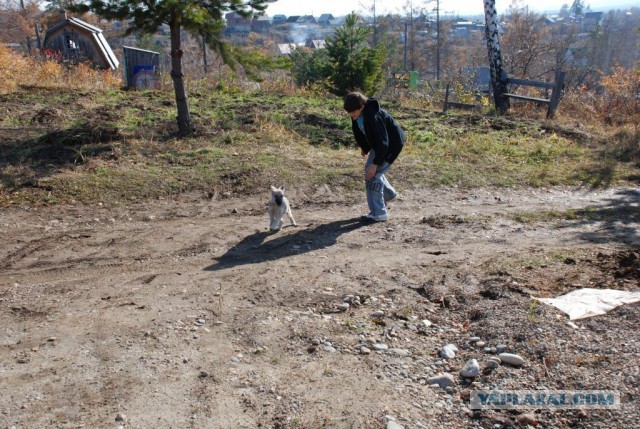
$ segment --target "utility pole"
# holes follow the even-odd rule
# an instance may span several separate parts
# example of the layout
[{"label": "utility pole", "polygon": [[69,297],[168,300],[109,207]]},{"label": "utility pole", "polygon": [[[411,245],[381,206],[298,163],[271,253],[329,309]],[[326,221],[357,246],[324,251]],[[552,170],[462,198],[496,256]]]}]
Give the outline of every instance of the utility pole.
[{"label": "utility pole", "polygon": [[373,3],[372,9],[373,19],[373,46],[376,47],[377,45],[377,27],[376,8],[376,1],[374,0]]},{"label": "utility pole", "polygon": [[440,29],[439,6],[439,0],[436,0],[436,34],[437,38],[436,45],[436,81],[440,80]]},{"label": "utility pole", "polygon": [[409,22],[405,21],[404,36],[404,71],[406,74],[407,70],[407,52],[408,46],[407,29],[408,23]]}]

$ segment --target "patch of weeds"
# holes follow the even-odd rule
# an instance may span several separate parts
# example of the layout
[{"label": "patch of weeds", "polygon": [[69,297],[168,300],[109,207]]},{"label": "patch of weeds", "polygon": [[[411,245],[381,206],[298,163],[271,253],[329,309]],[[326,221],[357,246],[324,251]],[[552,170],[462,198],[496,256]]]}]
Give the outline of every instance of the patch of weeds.
[{"label": "patch of weeds", "polygon": [[534,323],[538,321],[536,312],[537,304],[537,300],[531,298],[529,308],[527,315],[527,320],[532,323]]},{"label": "patch of weeds", "polygon": [[349,319],[345,319],[343,322],[343,326],[347,327],[349,329],[354,330],[358,330],[359,328],[358,324],[353,320]]},{"label": "patch of weeds", "polygon": [[573,220],[577,218],[575,210],[560,211],[551,209],[553,210],[549,210],[526,212],[517,212],[508,214],[508,217],[519,223],[527,224],[531,224],[539,222],[547,222],[562,219]]}]

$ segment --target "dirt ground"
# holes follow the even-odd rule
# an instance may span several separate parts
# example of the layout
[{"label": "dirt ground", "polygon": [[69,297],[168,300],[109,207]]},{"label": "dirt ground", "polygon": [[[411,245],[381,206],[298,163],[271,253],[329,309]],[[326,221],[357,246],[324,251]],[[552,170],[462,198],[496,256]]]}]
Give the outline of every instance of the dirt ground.
[{"label": "dirt ground", "polygon": [[[356,219],[365,212],[364,194],[346,194],[323,185],[313,193],[289,192],[298,226],[269,234],[265,198],[228,195],[216,200],[197,195],[121,207],[92,206],[17,207],[0,211],[0,426],[10,428],[497,428],[536,426],[546,428],[636,428],[640,417],[640,304],[624,305],[604,315],[569,323],[568,315],[530,298],[559,295],[583,287],[639,290],[640,192],[634,189],[457,190],[402,190],[400,199],[391,203],[389,222],[363,226]],[[473,389],[506,389],[618,390],[622,403],[619,410],[494,410],[472,411],[468,400]],[[499,346],[524,358],[523,366],[486,367]],[[525,223],[515,221],[516,214],[552,211],[583,214]],[[460,377],[460,369],[474,357],[482,370],[475,379]],[[432,384],[429,377],[449,372],[454,383],[445,389]],[[459,349],[452,360],[439,357],[442,346],[452,343]]]}]

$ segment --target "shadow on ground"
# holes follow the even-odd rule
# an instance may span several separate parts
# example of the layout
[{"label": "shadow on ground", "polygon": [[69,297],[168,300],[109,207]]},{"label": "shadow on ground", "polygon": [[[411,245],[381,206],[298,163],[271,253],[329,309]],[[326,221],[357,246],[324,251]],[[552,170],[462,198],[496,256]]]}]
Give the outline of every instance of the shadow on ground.
[{"label": "shadow on ground", "polygon": [[335,245],[339,236],[357,229],[366,225],[357,218],[341,220],[319,225],[309,229],[302,229],[294,233],[282,235],[269,241],[264,241],[275,233],[268,232],[257,232],[246,237],[224,254],[218,258],[216,263],[203,269],[207,271],[216,271],[242,265],[261,263],[321,249]]},{"label": "shadow on ground", "polygon": [[596,223],[600,223],[601,227],[594,231],[584,232],[580,234],[580,238],[584,240],[597,243],[620,242],[627,244],[640,244],[640,234],[638,230],[638,224],[640,224],[640,191],[632,189],[628,189],[618,192],[614,198],[610,199],[607,204],[589,207],[580,211],[578,224],[583,225]]}]

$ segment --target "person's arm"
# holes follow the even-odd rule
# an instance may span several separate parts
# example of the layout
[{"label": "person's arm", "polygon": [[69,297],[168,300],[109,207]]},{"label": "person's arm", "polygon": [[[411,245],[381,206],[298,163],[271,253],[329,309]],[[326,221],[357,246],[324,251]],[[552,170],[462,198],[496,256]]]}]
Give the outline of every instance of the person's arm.
[{"label": "person's arm", "polygon": [[389,147],[389,137],[387,131],[383,112],[378,113],[369,118],[365,118],[365,128],[367,131],[367,135],[372,134],[370,141],[373,147],[372,148],[375,152],[375,157],[373,162],[376,166],[382,164],[386,158]]},{"label": "person's arm", "polygon": [[362,156],[366,156],[370,150],[367,140],[366,136],[362,132],[359,127],[356,121],[352,121],[352,129],[356,142],[359,147]]}]

